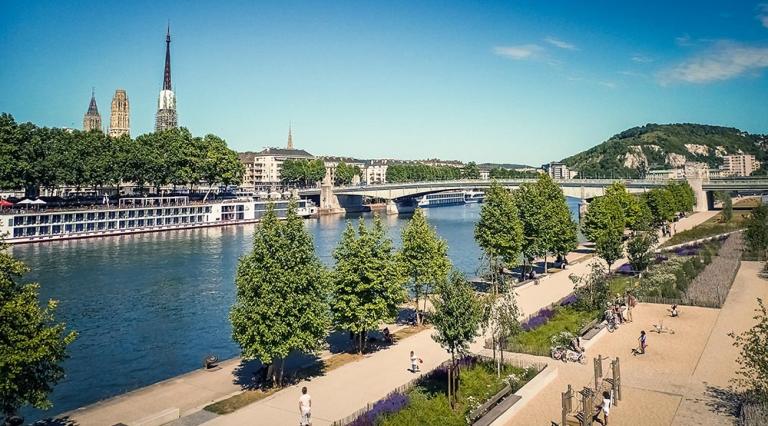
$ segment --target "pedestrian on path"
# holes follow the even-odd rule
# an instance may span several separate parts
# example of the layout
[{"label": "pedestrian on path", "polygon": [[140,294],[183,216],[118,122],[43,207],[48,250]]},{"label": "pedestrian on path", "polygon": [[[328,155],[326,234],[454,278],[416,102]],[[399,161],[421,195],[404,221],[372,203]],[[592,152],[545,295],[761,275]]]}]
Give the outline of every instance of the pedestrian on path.
[{"label": "pedestrian on path", "polygon": [[[597,411],[593,417],[593,421],[594,421],[603,425],[608,425],[608,419],[609,413],[611,406],[611,396],[608,391],[604,391],[602,395],[603,399],[602,404],[596,407]],[[604,419],[602,422],[599,418],[601,411],[604,415]]]},{"label": "pedestrian on path", "polygon": [[646,338],[646,334],[644,330],[642,330],[640,336],[638,339],[639,343],[639,347],[638,348],[633,350],[633,354],[636,355],[641,354],[645,354],[646,346],[647,348]]},{"label": "pedestrian on path", "polygon": [[307,387],[302,387],[302,394],[299,399],[300,422],[300,426],[311,426],[311,398],[307,391]]},{"label": "pedestrian on path", "polygon": [[410,351],[411,373],[416,373],[420,371],[419,363],[420,363],[424,362],[422,360],[416,356],[414,351]]}]

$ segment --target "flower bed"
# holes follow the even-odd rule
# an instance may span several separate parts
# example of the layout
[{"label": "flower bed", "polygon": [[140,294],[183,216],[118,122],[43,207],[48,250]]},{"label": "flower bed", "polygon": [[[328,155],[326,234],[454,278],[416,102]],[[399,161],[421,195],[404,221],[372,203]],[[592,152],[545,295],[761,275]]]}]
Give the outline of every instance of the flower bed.
[{"label": "flower bed", "polygon": [[366,426],[383,425],[390,426],[413,425],[464,425],[468,423],[467,416],[509,383],[515,392],[538,374],[541,369],[534,367],[523,368],[507,364],[502,364],[502,377],[497,379],[495,362],[472,355],[460,360],[460,386],[457,394],[458,400],[455,408],[451,409],[447,396],[447,378],[449,363],[445,363],[440,367],[422,376],[404,390],[394,392],[374,404],[367,410],[359,414],[350,423],[336,421],[335,425]]}]

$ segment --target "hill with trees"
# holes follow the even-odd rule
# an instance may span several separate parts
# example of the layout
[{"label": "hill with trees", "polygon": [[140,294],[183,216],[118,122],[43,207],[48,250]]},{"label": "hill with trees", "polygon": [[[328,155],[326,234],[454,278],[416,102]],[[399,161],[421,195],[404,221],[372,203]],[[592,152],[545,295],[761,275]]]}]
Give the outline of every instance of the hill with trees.
[{"label": "hill with trees", "polygon": [[[690,161],[706,163],[711,168],[716,168],[723,164],[723,156],[731,154],[754,154],[759,161],[764,162],[768,159],[768,136],[751,134],[734,128],[685,123],[683,124],[648,124],[626,130],[613,136],[606,141],[592,148],[562,160],[569,167],[578,171],[580,176],[587,177],[612,175],[616,176],[639,177],[651,170],[681,167],[685,162]],[[765,173],[764,166],[758,173]]]}]

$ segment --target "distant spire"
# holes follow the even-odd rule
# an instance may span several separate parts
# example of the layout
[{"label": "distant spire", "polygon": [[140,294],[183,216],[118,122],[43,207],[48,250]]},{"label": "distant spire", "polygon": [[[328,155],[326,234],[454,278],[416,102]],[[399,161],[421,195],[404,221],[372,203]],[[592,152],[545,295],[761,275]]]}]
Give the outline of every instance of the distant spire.
[{"label": "distant spire", "polygon": [[289,121],[289,129],[288,138],[287,149],[291,150],[294,149],[292,138],[292,131],[291,124]]},{"label": "distant spire", "polygon": [[97,103],[96,105],[95,94],[95,89],[96,88],[92,87],[92,95],[88,109],[88,114],[98,114]]},{"label": "distant spire", "polygon": [[171,40],[170,31],[170,25],[168,22],[166,41],[166,52],[164,73],[163,90],[172,90],[171,79],[171,73],[170,50],[170,44]]}]

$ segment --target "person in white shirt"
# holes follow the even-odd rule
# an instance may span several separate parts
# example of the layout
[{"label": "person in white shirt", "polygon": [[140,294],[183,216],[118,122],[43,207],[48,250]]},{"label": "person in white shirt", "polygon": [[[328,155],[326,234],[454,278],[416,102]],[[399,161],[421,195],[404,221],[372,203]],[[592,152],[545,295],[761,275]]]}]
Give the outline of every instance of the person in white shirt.
[{"label": "person in white shirt", "polygon": [[419,365],[418,365],[421,360],[415,355],[414,351],[411,351],[410,354],[411,369],[412,373],[415,373],[420,371]]},{"label": "person in white shirt", "polygon": [[307,391],[307,387],[302,387],[302,394],[299,399],[300,421],[300,426],[311,426],[311,398]]},{"label": "person in white shirt", "polygon": [[[611,406],[612,402],[610,393],[608,391],[604,391],[602,395],[603,399],[602,404],[596,407],[597,411],[593,417],[593,420],[602,425],[608,425],[608,421],[609,413]],[[599,418],[601,411],[604,415],[604,419],[602,422]]]}]

